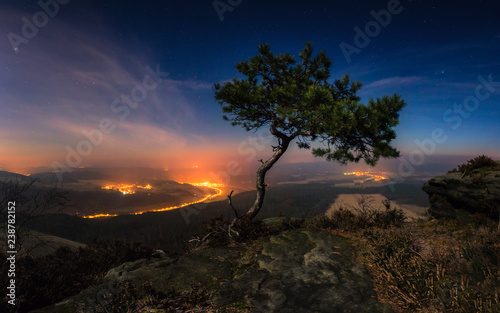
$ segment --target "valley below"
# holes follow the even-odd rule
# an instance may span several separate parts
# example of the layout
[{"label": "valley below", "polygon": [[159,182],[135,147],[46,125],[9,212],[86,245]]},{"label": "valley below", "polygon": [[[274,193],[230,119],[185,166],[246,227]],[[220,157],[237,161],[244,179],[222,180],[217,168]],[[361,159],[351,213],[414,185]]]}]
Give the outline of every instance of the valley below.
[{"label": "valley below", "polygon": [[[251,177],[243,177],[249,184],[242,186],[227,186],[221,183],[200,180],[196,182],[180,183],[154,173],[125,177],[84,170],[67,176],[63,185],[55,190],[66,199],[59,205],[52,205],[34,210],[19,206],[20,214],[28,213],[23,224],[27,231],[36,233],[38,239],[46,235],[50,245],[76,247],[78,244],[66,244],[68,241],[85,244],[95,241],[111,242],[115,240],[141,243],[152,248],[165,250],[175,253],[183,251],[188,240],[200,232],[203,224],[217,217],[231,219],[235,216],[227,201],[227,197],[233,190],[232,201],[240,216],[248,210],[255,199],[255,190],[251,186]],[[304,218],[312,214],[324,214],[340,207],[355,210],[359,207],[359,197],[365,197],[370,206],[383,208],[382,202],[387,199],[391,200],[391,207],[401,208],[410,219],[423,217],[429,204],[428,197],[421,189],[425,181],[416,179],[390,186],[382,173],[341,173],[317,171],[305,168],[301,171],[281,174],[281,179],[271,176],[263,207],[258,217],[263,219],[282,215],[299,218]],[[29,176],[15,176],[20,183],[38,179],[29,196],[42,195],[53,188],[49,173]],[[37,253],[44,254],[43,248],[38,248]],[[61,238],[58,243],[54,237]]]}]

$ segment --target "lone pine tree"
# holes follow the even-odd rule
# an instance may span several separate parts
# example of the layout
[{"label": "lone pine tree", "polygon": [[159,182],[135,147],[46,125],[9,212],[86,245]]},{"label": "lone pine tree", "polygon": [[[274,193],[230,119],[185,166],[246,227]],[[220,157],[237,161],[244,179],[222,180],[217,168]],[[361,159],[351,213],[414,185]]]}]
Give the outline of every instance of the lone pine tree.
[{"label": "lone pine tree", "polygon": [[[363,160],[369,165],[374,166],[381,157],[388,158],[398,157],[399,153],[390,143],[397,136],[393,129],[399,122],[399,113],[406,103],[398,94],[375,99],[369,98],[366,106],[360,102],[360,97],[356,95],[362,84],[356,81],[351,83],[347,74],[329,84],[331,61],[323,50],[313,57],[312,43],[307,42],[299,56],[301,61],[297,62],[290,53],[274,54],[267,43],[258,46],[258,55],[236,64],[235,68],[247,78],[243,79],[235,78],[230,82],[214,84],[215,98],[222,107],[224,113],[223,118],[231,122],[233,126],[240,125],[248,131],[256,130],[262,127],[269,127],[269,131],[277,140],[277,146],[272,146],[274,154],[265,162],[261,160],[262,164],[258,170],[256,183],[257,193],[255,201],[246,214],[246,218],[253,219],[261,209],[266,191],[265,176],[267,172],[284,154],[294,139],[300,149],[312,149],[313,156],[324,157],[329,161],[336,161],[342,164]],[[310,146],[315,141],[315,147]]]}]

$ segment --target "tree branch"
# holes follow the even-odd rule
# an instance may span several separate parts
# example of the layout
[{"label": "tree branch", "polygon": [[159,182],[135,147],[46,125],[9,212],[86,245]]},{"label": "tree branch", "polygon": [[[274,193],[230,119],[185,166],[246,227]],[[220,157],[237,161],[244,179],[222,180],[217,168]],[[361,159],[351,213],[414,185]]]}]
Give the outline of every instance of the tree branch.
[{"label": "tree branch", "polygon": [[233,189],[227,197],[228,199],[228,203],[229,205],[232,209],[235,214],[236,218],[239,219],[239,216],[237,211],[233,205],[232,202],[232,195],[234,191]]},{"label": "tree branch", "polygon": [[273,119],[270,126],[270,130],[271,134],[279,138],[280,139],[290,141],[290,139],[288,136],[281,132],[277,129],[277,125],[278,121],[275,119]]}]

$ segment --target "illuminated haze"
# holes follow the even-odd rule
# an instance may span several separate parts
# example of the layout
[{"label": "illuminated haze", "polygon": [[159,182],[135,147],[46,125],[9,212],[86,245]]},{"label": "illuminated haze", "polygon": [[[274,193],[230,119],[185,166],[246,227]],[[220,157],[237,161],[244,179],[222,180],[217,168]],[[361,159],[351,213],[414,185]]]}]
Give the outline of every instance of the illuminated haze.
[{"label": "illuminated haze", "polygon": [[[200,2],[191,1],[153,4],[125,3],[118,1],[72,1],[59,7],[59,11],[28,43],[19,45],[16,53],[6,35],[11,32],[21,34],[22,16],[30,18],[41,8],[32,1],[18,1],[14,4],[2,3],[0,33],[4,34],[0,44],[0,169],[24,174],[38,170],[51,170],[53,162],[65,163],[68,147],[74,150],[85,137],[84,133],[98,129],[102,120],[110,121],[114,127],[82,160],[79,166],[114,166],[131,167],[224,169],[231,160],[237,161],[244,173],[252,172],[259,158],[268,158],[272,152],[269,143],[254,156],[243,143],[251,136],[257,136],[222,120],[220,107],[213,99],[212,83],[230,80],[238,75],[233,64],[257,54],[257,44],[269,41],[274,52],[289,52],[297,56],[306,40],[313,42],[317,51],[325,49],[334,62],[332,73],[335,79],[346,73],[365,84],[360,94],[364,103],[368,98],[396,92],[402,95],[408,105],[402,112],[395,145],[407,159],[418,147],[415,142],[431,138],[434,129],[443,129],[447,139],[437,144],[433,153],[425,156],[425,164],[436,162],[455,164],[480,153],[500,159],[498,135],[500,131],[500,84],[493,85],[491,95],[480,102],[476,110],[464,113],[453,107],[475,93],[480,76],[500,83],[500,25],[493,1],[485,1],[469,6],[451,0],[430,5],[423,1],[400,1],[404,11],[393,16],[390,23],[348,62],[339,46],[343,42],[353,45],[354,27],[362,28],[373,19],[369,11],[386,9],[387,0],[360,4],[289,1],[245,1],[230,12],[225,12],[222,22],[210,1]],[[113,101],[123,95],[130,95],[135,86],[142,86],[148,67],[155,69],[169,74],[127,114],[111,106]],[[279,163],[315,162],[309,151],[300,151],[294,146]],[[325,167],[339,166],[325,163]]]}]

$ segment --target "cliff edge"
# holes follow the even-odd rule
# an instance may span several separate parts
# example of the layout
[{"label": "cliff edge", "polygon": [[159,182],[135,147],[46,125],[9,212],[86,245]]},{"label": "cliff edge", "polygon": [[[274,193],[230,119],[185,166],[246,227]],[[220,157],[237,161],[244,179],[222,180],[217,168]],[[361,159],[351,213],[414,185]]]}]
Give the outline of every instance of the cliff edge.
[{"label": "cliff edge", "polygon": [[460,210],[466,211],[472,213],[481,213],[494,218],[498,218],[498,210],[500,207],[500,162],[497,161],[498,166],[493,166],[465,169],[462,171],[451,171],[444,175],[438,176],[425,183],[422,189],[428,194],[431,205],[429,212],[432,217],[456,217]]}]

